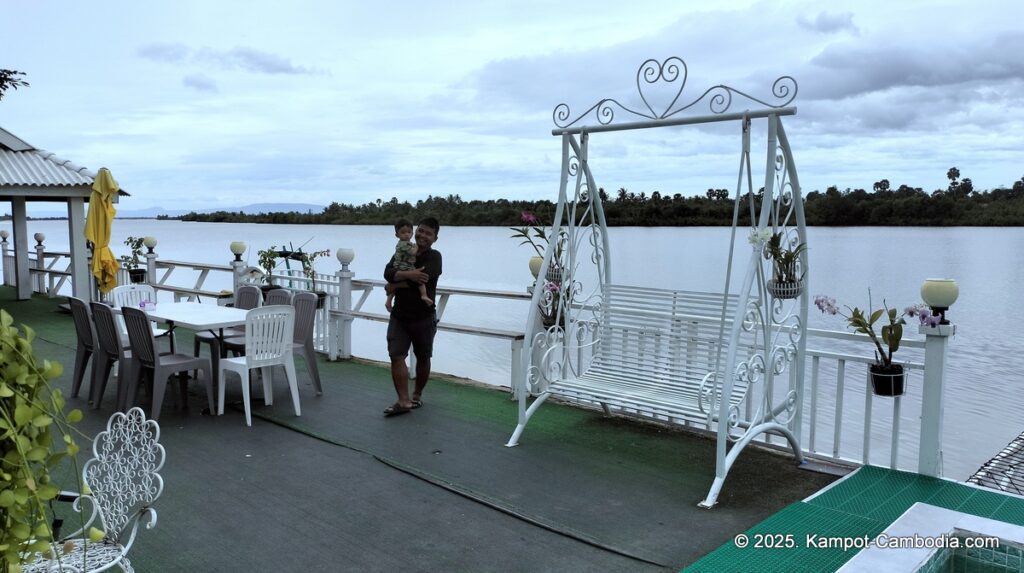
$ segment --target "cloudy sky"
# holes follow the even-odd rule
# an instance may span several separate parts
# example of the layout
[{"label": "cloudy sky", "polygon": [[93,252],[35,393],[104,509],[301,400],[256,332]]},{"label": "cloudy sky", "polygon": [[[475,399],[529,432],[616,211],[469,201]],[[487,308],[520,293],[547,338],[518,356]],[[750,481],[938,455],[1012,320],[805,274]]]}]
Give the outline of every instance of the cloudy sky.
[{"label": "cloudy sky", "polygon": [[[805,192],[831,186],[868,188],[882,178],[931,190],[946,186],[946,169],[955,165],[981,189],[1010,185],[1024,173],[1024,4],[1016,0],[807,2],[533,1],[367,2],[45,1],[0,0],[4,23],[0,67],[25,71],[31,87],[8,93],[0,103],[0,125],[32,144],[92,169],[106,165],[133,196],[122,208],[230,208],[257,202],[357,203],[394,197],[413,201],[432,195],[460,194],[464,198],[555,198],[557,193],[560,141],[551,135],[553,107],[564,101],[576,114],[607,96],[637,106],[636,70],[648,58],[682,57],[689,72],[680,100],[688,102],[719,82],[767,100],[775,77],[789,74],[798,80],[797,116],[784,119]],[[738,124],[593,135],[592,165],[598,184],[608,189],[692,194],[735,185],[740,149]],[[651,92],[653,108],[666,101],[664,92]],[[741,111],[757,104],[734,101],[732,110]]]}]

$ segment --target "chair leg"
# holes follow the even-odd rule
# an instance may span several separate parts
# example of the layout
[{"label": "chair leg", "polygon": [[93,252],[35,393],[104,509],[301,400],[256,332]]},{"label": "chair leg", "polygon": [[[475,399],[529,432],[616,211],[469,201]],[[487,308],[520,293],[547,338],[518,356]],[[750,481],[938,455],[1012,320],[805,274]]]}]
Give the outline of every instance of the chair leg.
[{"label": "chair leg", "polygon": [[203,382],[205,386],[208,399],[208,404],[209,410],[212,416],[215,407],[212,383],[211,372],[208,368],[205,367],[200,369],[203,373]]},{"label": "chair leg", "polygon": [[307,369],[311,375],[316,392],[317,395],[322,395],[323,391],[318,368],[316,352],[312,345],[312,341],[308,341],[303,347],[303,354],[307,365]]},{"label": "chair leg", "polygon": [[[199,336],[194,336],[194,345],[193,357],[199,357],[200,353],[200,346],[201,342]],[[193,377],[198,377],[198,370],[193,370]]]},{"label": "chair leg", "polygon": [[250,400],[249,381],[250,373],[247,368],[240,372],[239,372],[241,380],[243,399],[243,405],[247,426],[251,426],[251,407]]},{"label": "chair leg", "polygon": [[151,419],[158,420],[162,405],[163,398],[166,391],[167,380],[170,373],[164,371],[157,366],[153,371],[153,382],[152,386],[153,390]]},{"label": "chair leg", "polygon": [[134,361],[126,357],[126,358],[119,360],[119,366],[117,382],[117,399],[116,406],[117,410],[123,412],[128,410],[129,406],[127,402],[129,394],[129,389],[134,376]]},{"label": "chair leg", "polygon": [[184,410],[188,411],[188,400],[187,396],[188,388],[188,371],[182,371],[177,374],[181,407]]},{"label": "chair leg", "polygon": [[218,398],[216,414],[218,415],[223,415],[224,411],[225,392],[226,382],[226,374],[227,370],[221,365],[218,372],[219,383],[218,390]]},{"label": "chair leg", "polygon": [[273,404],[272,371],[272,367],[267,366],[260,369],[263,382],[264,405],[269,406]]},{"label": "chair leg", "polygon": [[76,351],[75,363],[73,375],[73,383],[71,393],[71,397],[77,397],[84,377],[87,363],[92,355],[92,351],[83,346],[79,345]]},{"label": "chair leg", "polygon": [[287,360],[283,365],[285,370],[291,394],[296,416],[300,416],[301,414],[297,381],[294,360]]},{"label": "chair leg", "polygon": [[112,368],[115,361],[107,357],[104,352],[104,356],[98,355],[94,357],[94,377],[90,389],[90,399],[93,409],[99,409],[101,405],[103,396]]}]

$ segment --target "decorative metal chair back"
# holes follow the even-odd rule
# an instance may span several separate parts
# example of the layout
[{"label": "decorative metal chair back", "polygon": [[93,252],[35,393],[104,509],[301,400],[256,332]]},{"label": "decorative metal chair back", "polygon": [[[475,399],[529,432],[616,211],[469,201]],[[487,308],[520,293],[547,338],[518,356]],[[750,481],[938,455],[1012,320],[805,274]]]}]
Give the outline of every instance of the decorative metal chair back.
[{"label": "decorative metal chair back", "polygon": [[253,285],[242,285],[237,290],[235,296],[235,307],[240,309],[249,310],[261,306],[262,292],[258,287]]},{"label": "decorative metal chair back", "polygon": [[74,371],[72,381],[71,396],[77,396],[85,376],[86,366],[93,354],[95,344],[92,323],[87,306],[83,300],[73,297],[68,297],[69,304],[76,331],[77,340]]},{"label": "decorative metal chair back", "polygon": [[117,307],[128,306],[138,308],[143,301],[156,301],[156,294],[155,290],[151,285],[143,284],[120,285],[111,290],[109,296],[113,306]]},{"label": "decorative metal chair back", "polygon": [[264,301],[264,306],[281,305],[291,305],[292,295],[289,290],[279,288],[269,291],[266,295]]},{"label": "decorative metal chair back", "polygon": [[[93,457],[83,465],[83,480],[92,493],[84,497],[91,499],[103,525],[107,538],[120,540],[126,551],[133,541],[140,521],[148,518],[147,529],[156,524],[156,511],[151,506],[162,493],[164,485],[160,472],[165,461],[165,448],[159,443],[160,427],[156,420],[147,420],[142,409],[134,407],[126,412],[116,412],[108,421],[106,430],[97,435],[93,444]],[[130,526],[130,537],[124,536]]]},{"label": "decorative metal chair back", "polygon": [[150,321],[145,312],[137,308],[126,306],[122,308],[122,315],[126,325],[133,358],[138,361],[140,365],[152,368],[155,363],[155,347],[154,336]]},{"label": "decorative metal chair back", "polygon": [[[82,480],[88,492],[75,498],[73,508],[80,513],[84,510],[83,501],[88,501],[91,510],[80,529],[54,543],[48,556],[41,556],[19,569],[27,573],[49,573],[64,571],[96,573],[111,570],[115,566],[126,572],[134,571],[127,555],[133,544],[140,525],[149,530],[157,524],[157,514],[152,505],[163,494],[163,480],[159,473],[165,461],[165,449],[159,444],[160,428],[155,420],[147,420],[141,408],[133,408],[126,412],[116,412],[108,421],[106,429],[98,434],[93,443],[93,457],[83,465]],[[102,530],[105,535],[98,542],[81,537],[92,527]]]},{"label": "decorative metal chair back", "polygon": [[246,319],[246,360],[248,369],[284,363],[292,355],[295,320],[294,307],[282,305],[272,305],[249,310]]},{"label": "decorative metal chair back", "polygon": [[299,344],[305,344],[307,340],[312,338],[316,318],[317,294],[310,292],[299,292],[294,295],[292,301],[292,305],[295,309],[295,325],[293,342]]}]

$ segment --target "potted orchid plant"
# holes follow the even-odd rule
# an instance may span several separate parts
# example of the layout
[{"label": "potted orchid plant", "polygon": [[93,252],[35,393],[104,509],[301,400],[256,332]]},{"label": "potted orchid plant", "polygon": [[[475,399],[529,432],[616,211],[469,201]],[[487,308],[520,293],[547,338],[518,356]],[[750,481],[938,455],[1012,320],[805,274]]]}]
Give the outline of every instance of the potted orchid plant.
[{"label": "potted orchid plant", "polygon": [[762,248],[764,258],[772,260],[772,278],[767,281],[766,286],[770,294],[777,299],[794,299],[801,295],[805,286],[803,280],[806,272],[802,267],[800,259],[801,254],[806,250],[806,243],[798,243],[794,241],[787,243],[784,232],[773,232],[770,228],[759,229],[751,229],[750,243]]},{"label": "potted orchid plant", "polygon": [[[564,230],[559,230],[551,262],[545,274],[542,294],[539,305],[543,327],[548,328],[560,322],[563,327],[565,326],[564,308],[559,320],[559,311],[563,278],[562,256],[566,238]],[[523,211],[520,217],[525,226],[509,228],[515,233],[510,238],[522,239],[520,245],[529,245],[538,255],[531,257],[530,264],[531,272],[537,277],[543,263],[544,252],[550,240],[546,227],[540,225],[539,220],[534,214],[528,211]]]},{"label": "potted orchid plant", "polygon": [[[870,294],[868,310],[846,306],[848,314],[841,311],[833,298],[823,295],[815,296],[814,303],[823,313],[842,316],[856,333],[866,334],[874,346],[875,362],[869,366],[873,391],[878,396],[901,396],[904,392],[904,365],[893,363],[893,354],[899,349],[902,339],[905,317],[917,317],[922,324],[932,325],[938,323],[939,317],[933,316],[926,305],[920,304],[907,307],[900,315],[896,308],[889,308],[883,300],[883,308],[871,311]],[[882,320],[877,333],[874,327]]]},{"label": "potted orchid plant", "polygon": [[[545,226],[541,225],[538,218],[529,211],[523,211],[520,217],[525,226],[509,228],[515,233],[510,238],[522,239],[520,245],[528,245],[538,254],[530,259],[531,271],[536,268],[538,273],[543,260],[544,251],[550,240]],[[562,256],[566,238],[564,231],[560,229],[558,239],[555,244],[555,249],[551,263],[545,275],[546,281],[560,283],[562,279]]]}]

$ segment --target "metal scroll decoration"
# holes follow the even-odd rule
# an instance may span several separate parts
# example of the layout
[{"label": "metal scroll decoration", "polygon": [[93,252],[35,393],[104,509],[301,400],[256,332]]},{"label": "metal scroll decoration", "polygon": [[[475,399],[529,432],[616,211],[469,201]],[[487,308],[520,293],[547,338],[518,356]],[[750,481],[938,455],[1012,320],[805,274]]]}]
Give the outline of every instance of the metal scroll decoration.
[{"label": "metal scroll decoration", "polygon": [[[553,109],[552,118],[555,125],[561,129],[572,126],[592,113],[601,125],[610,125],[616,120],[616,109],[631,118],[651,120],[665,120],[704,103],[713,114],[723,114],[731,108],[735,99],[756,103],[769,108],[782,108],[793,102],[797,95],[798,85],[795,79],[790,76],[781,76],[774,81],[771,88],[772,103],[726,85],[719,84],[707,89],[698,97],[684,104],[679,102],[687,82],[688,70],[685,61],[677,57],[671,57],[661,62],[655,59],[648,59],[638,69],[636,76],[636,88],[644,108],[634,109],[613,98],[604,98],[582,113],[574,117],[568,104],[562,102]],[[651,103],[655,98],[651,90],[655,86],[668,89],[670,94],[674,93],[668,104],[659,108]]]},{"label": "metal scroll decoration", "polygon": [[538,315],[544,319],[533,332],[529,346],[535,358],[526,371],[529,392],[536,394],[545,391],[550,382],[567,376],[578,376],[586,369],[594,349],[600,342],[600,329],[602,305],[602,278],[606,276],[608,260],[602,208],[596,187],[586,161],[588,139],[585,135],[579,139],[571,138],[573,152],[564,159],[562,177],[565,185],[558,215],[553,225],[544,272],[540,274],[534,288],[541,293],[537,298]]}]

